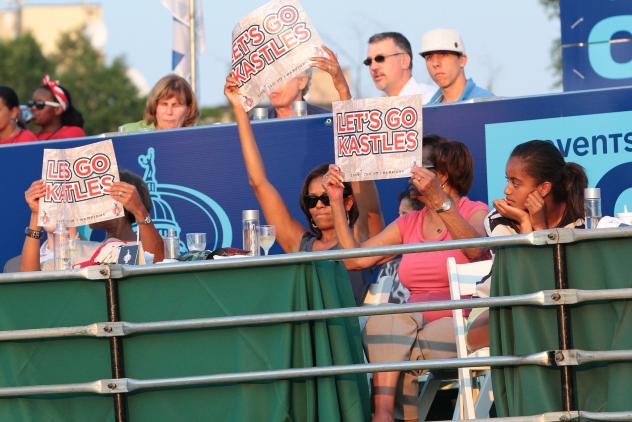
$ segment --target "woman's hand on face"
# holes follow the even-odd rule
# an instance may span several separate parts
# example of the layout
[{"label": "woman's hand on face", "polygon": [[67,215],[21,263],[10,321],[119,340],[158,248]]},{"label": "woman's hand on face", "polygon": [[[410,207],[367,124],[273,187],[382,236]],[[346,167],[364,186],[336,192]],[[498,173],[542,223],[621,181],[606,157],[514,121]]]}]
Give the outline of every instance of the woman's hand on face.
[{"label": "woman's hand on face", "polygon": [[530,193],[527,198],[525,202],[525,206],[529,214],[533,230],[541,230],[547,228],[546,213],[546,208],[545,204],[544,199],[537,190]]},{"label": "woman's hand on face", "polygon": [[448,194],[441,189],[441,184],[436,174],[428,169],[414,165],[412,166],[411,173],[411,181],[412,183],[419,193],[419,199],[432,209],[439,208],[448,198]]},{"label": "woman's hand on face", "polygon": [[25,192],[25,199],[27,204],[31,210],[32,214],[37,214],[39,210],[39,199],[45,195],[46,189],[43,179],[40,179],[33,182],[29,188]]},{"label": "woman's hand on face", "polygon": [[333,84],[339,92],[341,88],[348,91],[348,86],[342,70],[338,61],[336,54],[324,45],[321,47],[329,57],[311,57],[309,60],[314,64],[312,65],[326,72],[331,76]]},{"label": "woman's hand on face", "polygon": [[136,220],[143,220],[148,214],[148,212],[140,197],[139,193],[134,185],[124,182],[116,182],[112,184],[109,193],[114,199],[123,205],[123,207],[135,216]]},{"label": "woman's hand on face", "polygon": [[342,201],[344,194],[344,176],[339,167],[330,163],[328,172],[324,175],[322,181],[322,185],[329,197],[331,201]]},{"label": "woman's hand on face", "polygon": [[239,96],[238,91],[239,90],[237,81],[231,76],[227,76],[224,88],[224,94],[232,107],[242,107]]}]

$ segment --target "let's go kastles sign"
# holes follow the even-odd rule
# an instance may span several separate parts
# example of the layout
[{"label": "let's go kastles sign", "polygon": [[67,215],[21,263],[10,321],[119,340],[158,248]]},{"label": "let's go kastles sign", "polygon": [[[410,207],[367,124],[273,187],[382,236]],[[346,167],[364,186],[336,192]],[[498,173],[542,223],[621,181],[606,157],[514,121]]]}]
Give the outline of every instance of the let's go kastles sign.
[{"label": "let's go kastles sign", "polygon": [[236,25],[233,32],[231,76],[237,81],[242,104],[247,112],[264,100],[271,91],[291,78],[300,75],[310,67],[309,57],[326,56],[321,48],[322,42],[299,1],[291,0],[277,1],[270,2],[254,11]]},{"label": "let's go kastles sign", "polygon": [[42,226],[54,226],[60,219],[68,228],[107,220],[123,216],[123,207],[108,194],[113,183],[119,180],[119,172],[111,139],[76,148],[62,149],[44,149],[42,176],[46,189],[45,195],[40,199],[39,208],[38,224]]},{"label": "let's go kastles sign", "polygon": [[410,96],[408,97],[388,97],[358,100],[340,101],[333,103],[335,160],[343,172],[347,181],[390,179],[410,176],[410,170],[413,163],[422,164],[422,96]]}]

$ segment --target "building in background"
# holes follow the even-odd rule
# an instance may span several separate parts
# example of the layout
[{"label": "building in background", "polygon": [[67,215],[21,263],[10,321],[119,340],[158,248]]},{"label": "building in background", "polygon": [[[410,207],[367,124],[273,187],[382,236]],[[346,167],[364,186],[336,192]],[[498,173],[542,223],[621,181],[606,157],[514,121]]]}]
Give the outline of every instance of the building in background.
[{"label": "building in background", "polygon": [[99,4],[83,2],[84,3],[46,5],[42,4],[27,4],[22,0],[7,1],[8,7],[0,10],[0,39],[11,39],[22,33],[30,32],[40,45],[44,54],[48,55],[55,52],[56,46],[61,34],[84,27],[95,48],[102,50],[107,39],[107,30],[102,18],[102,9]]}]

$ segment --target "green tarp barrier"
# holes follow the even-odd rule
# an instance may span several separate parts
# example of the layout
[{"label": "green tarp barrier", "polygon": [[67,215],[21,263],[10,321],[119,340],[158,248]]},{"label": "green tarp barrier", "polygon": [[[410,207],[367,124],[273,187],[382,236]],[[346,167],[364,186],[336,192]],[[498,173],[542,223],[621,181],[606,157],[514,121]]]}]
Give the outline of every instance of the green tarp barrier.
[{"label": "green tarp barrier", "polygon": [[[493,369],[492,375],[494,395],[498,416],[513,416],[530,415],[562,410],[560,369],[546,367],[525,366],[513,368]],[[588,290],[632,287],[632,239],[584,241],[565,246],[569,287]],[[545,308],[521,306],[491,310],[490,317],[491,355],[519,355],[559,349],[556,307]],[[587,303],[569,306],[572,332],[572,348],[587,350],[609,350],[632,349],[632,303],[628,301]],[[511,247],[499,249],[495,257],[492,280],[492,296],[514,295],[555,288],[553,247]],[[575,395],[577,410],[594,411],[618,411],[631,410],[628,396],[632,383],[632,363],[604,363],[577,366]]]},{"label": "green tarp barrier", "polygon": [[[128,378],[147,379],[363,363],[362,344],[357,318],[340,318],[324,321],[302,322],[136,335],[123,338],[125,373]],[[118,281],[122,321],[142,322],[322,309],[355,306],[346,271],[340,263],[316,263],[244,269],[204,271],[133,277]],[[366,374],[355,375],[227,384],[211,386],[134,392],[128,395],[129,421],[333,421],[366,421],[371,416]],[[0,342],[1,386],[12,386],[82,382],[111,377],[108,339],[77,338],[39,341]],[[0,284],[0,330],[78,325],[106,320],[105,289],[102,281],[56,281],[44,283]],[[75,420],[114,421],[113,397],[84,394],[0,399],[0,420],[67,421]]]}]

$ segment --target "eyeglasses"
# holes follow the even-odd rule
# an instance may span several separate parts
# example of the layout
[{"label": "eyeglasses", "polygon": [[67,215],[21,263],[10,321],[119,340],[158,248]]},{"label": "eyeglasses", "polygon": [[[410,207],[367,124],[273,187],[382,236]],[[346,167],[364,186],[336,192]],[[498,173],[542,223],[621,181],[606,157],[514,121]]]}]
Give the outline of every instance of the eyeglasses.
[{"label": "eyeglasses", "polygon": [[329,195],[325,193],[319,196],[312,195],[308,195],[304,196],[304,201],[309,209],[316,207],[319,201],[323,203],[323,205],[328,206],[330,205],[330,200]]},{"label": "eyeglasses", "polygon": [[384,62],[386,58],[399,55],[406,54],[408,53],[400,52],[399,53],[395,53],[387,55],[383,55],[381,54],[377,55],[373,58],[368,57],[363,61],[363,65],[370,66],[374,60],[377,63],[382,63]]},{"label": "eyeglasses", "polygon": [[61,107],[62,106],[58,103],[50,101],[39,100],[33,101],[35,100],[30,100],[25,104],[30,108],[36,107],[38,110],[42,110],[45,106],[57,107]]}]

